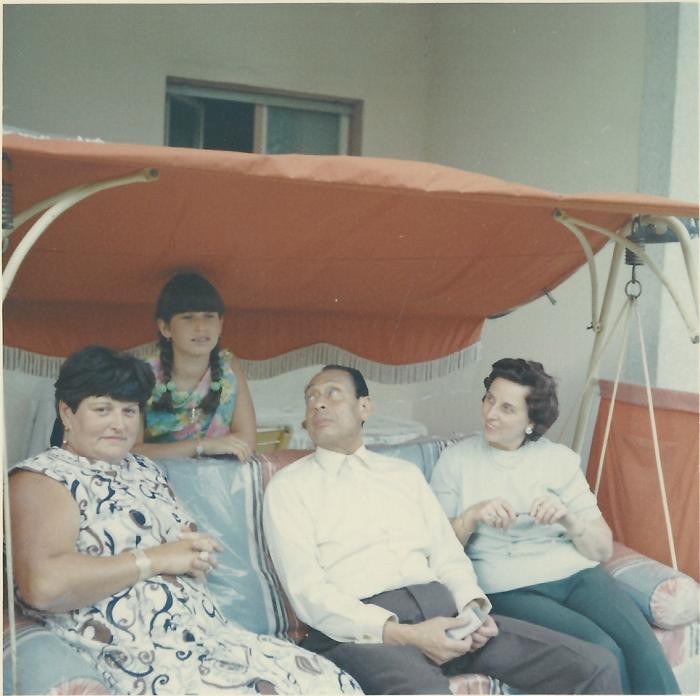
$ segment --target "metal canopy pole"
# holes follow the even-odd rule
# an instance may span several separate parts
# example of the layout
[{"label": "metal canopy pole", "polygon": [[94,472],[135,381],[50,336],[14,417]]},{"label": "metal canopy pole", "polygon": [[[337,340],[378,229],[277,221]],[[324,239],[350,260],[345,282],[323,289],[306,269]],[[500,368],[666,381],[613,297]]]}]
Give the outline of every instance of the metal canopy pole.
[{"label": "metal canopy pole", "polygon": [[610,314],[613,297],[618,275],[622,265],[623,249],[620,245],[615,245],[600,313],[595,323],[598,327],[595,334],[579,408],[576,427],[572,444],[572,449],[580,454],[582,448],[584,435],[587,429],[594,386],[597,378],[597,372],[605,344],[605,336],[608,331],[608,319]]},{"label": "metal canopy pole", "polygon": [[31,248],[52,222],[65,211],[77,203],[99,191],[134,183],[154,181],[159,177],[158,169],[148,168],[130,175],[109,180],[77,186],[36,204],[16,216],[20,224],[45,209],[43,214],[32,226],[21,240],[12,254],[3,273],[3,302],[6,297],[19,267]]}]

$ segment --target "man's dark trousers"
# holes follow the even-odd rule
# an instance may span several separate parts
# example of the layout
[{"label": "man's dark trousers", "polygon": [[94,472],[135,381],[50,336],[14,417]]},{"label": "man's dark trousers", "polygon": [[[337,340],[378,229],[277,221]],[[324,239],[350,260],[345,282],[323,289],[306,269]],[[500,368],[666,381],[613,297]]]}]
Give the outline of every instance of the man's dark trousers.
[{"label": "man's dark trousers", "polygon": [[[578,693],[601,694],[621,693],[620,675],[614,655],[603,648],[539,626],[507,617],[493,616],[499,628],[499,635],[490,639],[483,647],[438,667],[414,646],[396,646],[377,643],[339,643],[313,628],[301,644],[305,648],[323,655],[354,677],[367,694],[450,694],[448,675],[470,672],[488,674],[525,693],[558,694]],[[450,617],[457,613],[451,593],[441,583],[434,582],[387,591],[368,598],[362,602],[380,606],[396,614],[401,623],[416,623],[439,616]]]}]

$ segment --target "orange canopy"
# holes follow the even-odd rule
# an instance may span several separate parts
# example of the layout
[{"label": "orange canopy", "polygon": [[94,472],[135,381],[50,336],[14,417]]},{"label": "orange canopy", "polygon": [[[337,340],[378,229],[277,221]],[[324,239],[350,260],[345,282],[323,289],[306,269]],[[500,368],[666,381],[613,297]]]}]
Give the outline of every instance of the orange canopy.
[{"label": "orange canopy", "polygon": [[[316,343],[329,343],[373,361],[396,365],[432,360],[460,351],[478,339],[484,318],[530,301],[559,284],[586,261],[575,237],[552,218],[555,208],[614,231],[636,213],[697,216],[697,205],[632,194],[563,196],[489,177],[427,163],[358,157],[286,155],[266,156],[227,152],[35,138],[10,133],[2,144],[12,163],[6,174],[13,186],[15,213],[72,186],[125,175],[150,166],[159,170],[158,180],[99,192],[59,216],[33,248],[18,273],[4,305],[4,343],[41,354],[62,356],[92,341],[123,349],[147,343],[156,336],[152,310],[160,287],[174,270],[192,266],[204,272],[223,294],[227,309],[223,342],[245,359],[261,360]],[[31,223],[13,232],[4,264]],[[602,236],[586,233],[595,251],[606,242]]]}]

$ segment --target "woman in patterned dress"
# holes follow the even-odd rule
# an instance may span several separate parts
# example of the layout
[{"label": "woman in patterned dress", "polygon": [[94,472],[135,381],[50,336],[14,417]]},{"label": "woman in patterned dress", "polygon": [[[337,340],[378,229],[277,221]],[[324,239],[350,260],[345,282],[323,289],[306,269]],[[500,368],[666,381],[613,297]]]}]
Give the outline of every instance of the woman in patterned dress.
[{"label": "woman in patterned dress", "polygon": [[146,407],[146,422],[142,442],[135,447],[134,451],[152,458],[186,458],[223,454],[235,455],[242,462],[254,451],[256,425],[254,408],[245,377],[238,360],[230,351],[220,350],[219,340],[223,327],[224,303],[212,284],[199,273],[176,273],[164,286],[157,301],[155,314],[158,328],[158,356],[149,361],[156,377],[156,384]]},{"label": "woman in patterned dress", "polygon": [[154,375],[145,361],[93,345],[67,358],[56,382],[57,413],[64,429],[63,444],[18,464],[10,476],[13,552],[17,596],[27,612],[45,623],[80,652],[90,657],[114,692],[125,693],[360,693],[353,679],[322,658],[275,637],[250,633],[223,618],[207,588],[207,575],[216,568],[217,540],[199,530],[179,503],[162,470],[152,460],[129,453],[139,431],[143,409],[153,387]]}]

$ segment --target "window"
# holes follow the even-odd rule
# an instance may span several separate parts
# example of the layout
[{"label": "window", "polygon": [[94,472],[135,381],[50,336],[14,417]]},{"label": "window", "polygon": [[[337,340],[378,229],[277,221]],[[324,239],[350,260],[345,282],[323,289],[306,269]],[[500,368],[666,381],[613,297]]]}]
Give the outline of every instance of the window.
[{"label": "window", "polygon": [[274,154],[291,153],[314,154],[360,154],[362,101],[261,89],[237,85],[226,85],[168,77],[166,87],[166,109],[165,144],[172,146]]}]

